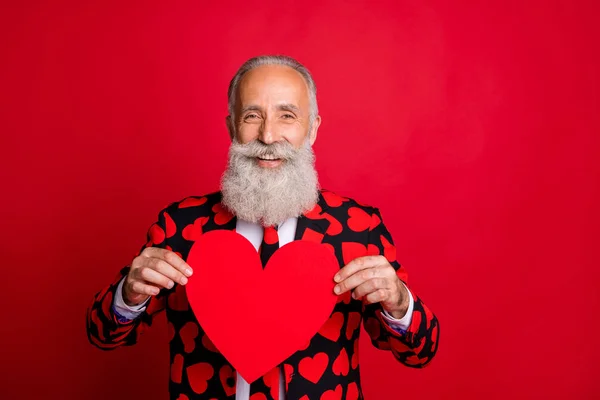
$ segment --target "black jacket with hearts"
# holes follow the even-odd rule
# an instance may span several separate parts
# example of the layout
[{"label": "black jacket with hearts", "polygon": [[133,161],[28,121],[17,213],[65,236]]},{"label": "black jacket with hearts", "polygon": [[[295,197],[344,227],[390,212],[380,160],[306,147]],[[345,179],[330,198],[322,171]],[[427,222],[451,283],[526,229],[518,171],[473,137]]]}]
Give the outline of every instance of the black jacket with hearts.
[{"label": "black jacket with hearts", "polygon": [[[305,349],[300,349],[283,362],[287,400],[322,400],[343,399],[354,400],[363,398],[360,382],[358,348],[361,322],[376,348],[389,351],[401,363],[410,367],[420,368],[426,366],[436,354],[439,335],[438,319],[411,289],[414,302],[412,321],[407,333],[402,335],[390,328],[381,315],[381,306],[377,304],[364,306],[361,301],[352,299],[349,291],[340,297],[329,319],[312,339]],[[151,299],[142,315],[133,321],[120,323],[112,309],[113,298],[119,282],[129,272],[129,267],[123,267],[112,283],[97,293],[87,312],[87,335],[92,344],[104,350],[136,344],[143,332],[151,326],[155,316],[162,311],[166,312],[169,333],[171,370],[169,388],[171,399],[235,399],[236,372],[209,340],[190,308],[183,286],[175,285],[171,290],[164,289]],[[315,208],[298,219],[295,240],[308,240],[332,247],[341,268],[356,257],[384,254],[404,283],[408,274],[396,259],[396,253],[392,238],[384,224],[379,210],[323,190]],[[157,220],[148,230],[147,242],[140,250],[150,246],[168,249],[178,253],[185,261],[193,243],[205,232],[218,229],[235,230],[236,218],[221,205],[221,194],[217,192],[201,197],[189,197],[171,204],[160,212]],[[273,398],[278,388],[272,387]]]}]

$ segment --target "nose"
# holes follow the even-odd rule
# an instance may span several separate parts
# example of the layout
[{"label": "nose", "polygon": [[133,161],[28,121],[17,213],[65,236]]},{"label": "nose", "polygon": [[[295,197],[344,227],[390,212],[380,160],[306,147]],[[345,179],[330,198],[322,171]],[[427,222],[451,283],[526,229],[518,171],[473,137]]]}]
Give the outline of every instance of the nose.
[{"label": "nose", "polygon": [[265,144],[271,144],[280,140],[281,138],[277,131],[278,131],[274,123],[270,118],[266,118],[261,125],[258,139]]}]

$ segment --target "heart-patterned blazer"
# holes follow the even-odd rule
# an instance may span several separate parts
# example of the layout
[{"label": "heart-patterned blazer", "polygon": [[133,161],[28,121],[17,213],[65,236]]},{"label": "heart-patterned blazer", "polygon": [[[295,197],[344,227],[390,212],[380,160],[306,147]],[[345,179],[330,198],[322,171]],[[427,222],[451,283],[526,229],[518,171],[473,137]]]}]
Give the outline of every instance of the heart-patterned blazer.
[{"label": "heart-patterned blazer", "polygon": [[[419,297],[409,288],[414,300],[414,308],[411,323],[406,333],[401,334],[389,327],[381,315],[382,308],[379,304],[363,305],[362,301],[353,299],[348,292],[340,296],[328,320],[304,348],[300,349],[283,362],[286,394],[286,400],[304,400],[363,399],[360,380],[358,348],[361,322],[376,348],[388,351],[401,363],[409,367],[422,368],[430,362],[437,352],[439,333],[438,320]],[[113,282],[97,293],[87,310],[87,336],[92,344],[104,350],[136,344],[145,330],[149,328],[158,313],[165,311],[168,325],[171,369],[169,387],[170,399],[235,399],[236,372],[228,361],[217,350],[198,323],[187,300],[184,286],[176,285],[171,289],[162,289],[157,296],[152,297],[141,316],[131,321],[121,321],[111,308],[117,286],[130,269],[127,265],[119,271]],[[405,269],[398,263],[392,238],[385,226],[379,210],[322,189],[315,209],[298,218],[295,240],[307,240],[328,245],[335,254],[341,268],[355,258],[367,255],[384,255],[405,284],[408,278]],[[203,233],[217,229],[235,230],[236,218],[222,206],[220,191],[204,196],[192,196],[171,204],[159,212],[158,219],[148,230],[147,241],[138,252],[149,246],[164,248],[176,252],[186,261],[191,246]],[[278,388],[271,387],[273,398]]]}]

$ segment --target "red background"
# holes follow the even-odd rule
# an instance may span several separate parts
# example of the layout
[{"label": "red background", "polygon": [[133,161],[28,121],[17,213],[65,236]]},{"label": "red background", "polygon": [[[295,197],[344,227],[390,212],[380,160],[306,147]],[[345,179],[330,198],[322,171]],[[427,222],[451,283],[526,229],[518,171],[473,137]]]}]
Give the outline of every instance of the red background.
[{"label": "red background", "polygon": [[85,310],[94,293],[106,285],[145,241],[145,231],[165,204],[183,197],[215,190],[225,164],[228,139],[225,128],[227,83],[237,68],[248,56],[279,52],[295,56],[310,68],[316,79],[323,124],[315,147],[322,186],[380,207],[410,276],[410,284],[440,318],[441,338],[437,358],[425,370],[410,370],[395,362],[390,354],[374,349],[362,334],[361,359],[366,399],[418,398],[422,399],[591,398],[600,395],[596,364],[599,354],[597,336],[599,215],[598,12],[592,1],[330,2],[228,2],[180,2],[164,4],[32,2],[2,7],[1,103],[2,253],[2,353],[0,395],[3,399],[32,398],[166,398],[169,367],[164,316],[138,346],[111,352],[98,351],[85,340]]}]

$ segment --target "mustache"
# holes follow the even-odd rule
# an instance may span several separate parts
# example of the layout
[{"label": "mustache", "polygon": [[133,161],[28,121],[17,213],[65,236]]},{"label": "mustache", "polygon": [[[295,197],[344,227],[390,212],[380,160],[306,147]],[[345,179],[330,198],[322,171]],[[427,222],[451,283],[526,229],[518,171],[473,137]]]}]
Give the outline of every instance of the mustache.
[{"label": "mustache", "polygon": [[243,144],[236,142],[231,145],[237,154],[250,158],[263,158],[269,156],[277,159],[288,160],[295,158],[299,150],[295,149],[288,141],[280,141],[270,144],[266,144],[258,140],[253,140],[253,141]]}]

